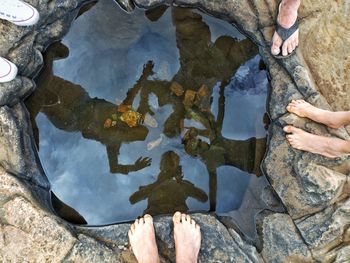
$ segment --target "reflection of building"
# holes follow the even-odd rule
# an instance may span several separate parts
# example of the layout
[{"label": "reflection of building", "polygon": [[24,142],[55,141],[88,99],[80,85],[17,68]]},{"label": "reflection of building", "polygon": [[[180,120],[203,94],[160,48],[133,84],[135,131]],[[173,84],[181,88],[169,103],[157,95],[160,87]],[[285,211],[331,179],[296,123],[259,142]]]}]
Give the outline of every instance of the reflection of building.
[{"label": "reflection of building", "polygon": [[130,203],[134,204],[144,199],[148,199],[148,204],[147,209],[143,212],[153,215],[172,213],[178,211],[185,212],[189,210],[186,204],[186,198],[192,197],[202,202],[206,202],[208,198],[205,192],[197,187],[189,181],[183,179],[182,169],[179,156],[174,151],[168,151],[163,154],[160,164],[160,172],[157,179],[154,183],[144,186],[140,186],[139,190],[130,197]]}]

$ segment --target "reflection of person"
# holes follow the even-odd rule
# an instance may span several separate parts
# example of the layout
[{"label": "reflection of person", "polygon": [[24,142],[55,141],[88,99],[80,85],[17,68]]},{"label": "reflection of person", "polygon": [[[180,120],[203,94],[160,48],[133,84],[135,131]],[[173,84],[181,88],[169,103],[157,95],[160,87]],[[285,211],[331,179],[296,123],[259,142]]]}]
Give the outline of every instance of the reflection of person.
[{"label": "reflection of person", "polygon": [[[224,138],[222,135],[222,129],[224,118],[225,108],[224,85],[223,83],[220,90],[218,114],[217,116],[217,120],[215,121],[211,113],[207,112],[206,114],[211,122],[209,134],[207,130],[198,130],[194,128],[190,128],[186,133],[183,139],[184,148],[187,153],[193,156],[199,156],[206,165],[209,175],[209,197],[211,210],[215,210],[216,203],[217,177],[216,171],[218,167],[225,165],[233,166],[241,170],[249,173],[253,173],[259,177],[261,174],[260,165],[262,160],[265,148],[266,140],[265,138],[250,138],[246,140],[235,140]],[[198,136],[207,136],[209,135],[210,143],[202,141]]]},{"label": "reflection of person", "polygon": [[[120,147],[123,142],[127,142],[144,140],[148,134],[148,130],[145,126],[141,125],[132,128],[117,118],[115,127],[105,128],[103,123],[114,114],[118,114],[116,105],[105,100],[97,98],[90,98],[86,91],[80,86],[53,75],[52,68],[53,60],[57,57],[66,57],[68,53],[67,47],[60,43],[56,43],[49,48],[45,55],[45,62],[46,66],[37,81],[37,91],[27,100],[27,106],[31,114],[31,119],[33,127],[37,134],[36,138],[38,146],[38,131],[36,127],[35,118],[40,111],[44,113],[57,128],[67,131],[80,131],[85,138],[96,140],[106,145],[110,169],[111,173],[121,173],[126,174],[130,172],[139,170],[150,165],[152,159],[140,157],[134,164],[128,165],[124,165],[118,164],[118,156]],[[152,74],[153,63],[149,62],[144,68],[143,73],[132,89],[129,90],[126,98],[122,103],[126,105],[131,105],[137,93],[142,86],[142,82],[146,80],[148,76]]]},{"label": "reflection of person", "polygon": [[[37,23],[39,19],[39,14],[37,10],[32,6],[22,1],[18,0],[1,0],[0,5],[0,19],[6,20],[18,26],[31,26]],[[18,70],[15,64],[4,58],[0,57],[0,83],[8,82],[13,80],[16,76]]]},{"label": "reflection of person", "polygon": [[[322,155],[329,158],[335,158],[350,154],[350,141],[332,137],[326,137],[312,134],[304,131],[304,130],[289,125],[283,128],[286,133],[287,133],[286,138],[293,148]],[[303,100],[293,100],[287,107],[288,111],[302,117],[308,118],[316,122],[321,123],[331,128],[339,128],[350,124],[350,111],[334,112],[321,109],[315,107]]]},{"label": "reflection of person", "polygon": [[202,202],[207,201],[207,196],[205,192],[188,181],[183,179],[182,169],[179,156],[173,151],[163,153],[160,164],[160,172],[156,181],[153,183],[146,186],[140,186],[139,190],[132,195],[129,200],[133,204],[147,198],[148,200],[148,204],[147,209],[143,212],[153,215],[172,213],[176,211],[180,211],[185,212],[189,210],[185,200],[189,197],[192,197]]},{"label": "reflection of person", "polygon": [[[141,94],[142,106],[137,110],[142,113],[151,112],[147,103],[149,94],[153,93],[158,97],[159,105],[171,104],[173,107],[173,112],[168,118],[164,124],[164,134],[169,137],[173,137],[179,135],[182,129],[182,122],[188,110],[183,103],[187,91],[192,91],[197,92],[203,85],[208,87],[207,100],[210,104],[210,98],[212,90],[216,83],[221,82],[225,83],[229,81],[239,67],[250,58],[254,56],[258,53],[257,48],[251,41],[247,39],[240,41],[234,39],[228,36],[221,36],[212,43],[210,28],[203,20],[201,15],[192,10],[178,7],[171,7],[173,24],[176,30],[176,42],[180,57],[180,67],[178,71],[171,81],[145,81]],[[149,11],[146,16],[152,21],[159,19],[165,10],[163,6]],[[170,88],[173,82],[180,83],[182,90],[182,96],[175,96]]]},{"label": "reflection of person", "polygon": [[[174,236],[176,255],[176,263],[194,263],[198,262],[198,256],[201,245],[201,235],[200,226],[188,215],[177,212],[173,215],[174,232]],[[128,233],[131,248],[136,258],[139,263],[159,263],[160,261],[156,241],[153,220],[150,215],[145,215],[144,217],[135,220],[134,224],[132,224]]]}]

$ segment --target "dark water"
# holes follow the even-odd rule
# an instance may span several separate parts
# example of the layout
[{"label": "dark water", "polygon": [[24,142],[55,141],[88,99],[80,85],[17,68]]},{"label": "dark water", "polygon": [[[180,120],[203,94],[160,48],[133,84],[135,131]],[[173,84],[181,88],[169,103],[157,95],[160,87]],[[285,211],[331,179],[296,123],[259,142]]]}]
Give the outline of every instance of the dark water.
[{"label": "dark water", "polygon": [[[262,69],[257,48],[231,25],[194,10],[175,7],[160,7],[151,11],[136,10],[131,14],[126,14],[111,0],[101,0],[88,11],[79,16],[64,40],[49,47],[45,55],[45,68],[38,78],[36,91],[26,102],[32,118],[32,123],[38,146],[40,159],[57,197],[76,210],[91,224],[103,224],[132,220],[146,212],[154,215],[182,211],[203,211],[216,210],[219,214],[239,209],[246,198],[248,192],[265,180],[261,175],[259,166],[264,153],[266,132],[263,120],[268,82],[266,71]],[[137,121],[131,124],[131,117],[136,117]]]}]

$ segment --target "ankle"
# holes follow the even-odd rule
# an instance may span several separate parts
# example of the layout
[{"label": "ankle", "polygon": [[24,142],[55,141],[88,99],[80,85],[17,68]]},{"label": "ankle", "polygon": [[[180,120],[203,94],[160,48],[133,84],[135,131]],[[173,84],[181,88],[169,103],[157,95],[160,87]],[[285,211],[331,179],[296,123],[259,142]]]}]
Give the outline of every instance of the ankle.
[{"label": "ankle", "polygon": [[281,2],[281,6],[283,7],[295,9],[298,9],[300,5],[300,0],[282,0]]},{"label": "ankle", "polygon": [[197,263],[198,261],[197,255],[189,256],[183,256],[178,254],[181,254],[176,252],[176,263]]}]

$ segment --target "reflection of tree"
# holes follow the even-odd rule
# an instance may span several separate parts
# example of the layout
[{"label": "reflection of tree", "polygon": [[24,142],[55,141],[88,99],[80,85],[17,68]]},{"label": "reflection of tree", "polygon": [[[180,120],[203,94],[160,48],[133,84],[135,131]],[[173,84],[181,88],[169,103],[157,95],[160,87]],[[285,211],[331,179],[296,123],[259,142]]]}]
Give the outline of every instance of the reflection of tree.
[{"label": "reflection of tree", "polygon": [[202,202],[206,202],[208,198],[205,192],[197,187],[189,181],[183,179],[182,169],[179,156],[174,151],[168,151],[162,155],[162,158],[160,164],[160,172],[157,179],[154,183],[144,186],[140,186],[139,190],[130,197],[130,202],[134,204],[144,199],[148,198],[148,204],[147,209],[143,212],[153,215],[171,213],[178,211],[185,212],[189,210],[186,204],[186,200],[188,197],[192,197]]},{"label": "reflection of tree", "polygon": [[[119,150],[123,142],[127,142],[144,140],[148,134],[148,130],[145,126],[141,125],[132,128],[117,118],[115,127],[105,129],[104,124],[105,120],[113,114],[117,114],[117,105],[102,99],[96,98],[90,98],[87,92],[80,86],[53,75],[52,69],[52,65],[55,58],[65,58],[68,54],[68,50],[62,43],[56,43],[47,50],[45,57],[45,67],[37,81],[37,90],[27,101],[27,105],[30,112],[32,124],[34,128],[37,145],[39,148],[39,132],[36,124],[35,119],[39,111],[43,112],[57,128],[67,131],[81,131],[83,138],[92,139],[100,142],[106,146],[111,173],[121,173],[126,174],[130,172],[139,170],[150,165],[151,159],[140,157],[133,165],[124,165],[118,164],[118,160]],[[122,104],[131,105],[142,84],[152,73],[153,64],[150,62],[144,66],[143,73],[140,78],[132,88],[128,91],[127,96]]]},{"label": "reflection of tree", "polygon": [[[139,110],[142,113],[149,112],[152,114],[147,103],[148,97],[151,92],[157,95],[160,105],[171,104],[173,107],[173,112],[169,117],[164,124],[164,134],[172,138],[180,133],[182,129],[182,122],[188,112],[183,102],[186,92],[192,90],[196,92],[204,85],[209,88],[208,94],[208,103],[214,86],[218,82],[227,83],[239,67],[250,58],[257,54],[257,47],[248,39],[238,41],[228,36],[221,36],[213,44],[211,41],[211,33],[207,24],[202,21],[202,16],[192,10],[178,7],[172,7],[172,20],[176,30],[176,41],[180,57],[180,69],[174,77],[171,82],[165,81],[146,81],[141,92],[142,105]],[[147,17],[152,21],[159,19],[165,10],[163,6],[147,12]],[[179,83],[183,90],[183,95],[178,97],[174,95],[170,88],[173,82]],[[199,105],[205,108],[211,105]]]},{"label": "reflection of tree", "polygon": [[[262,160],[266,143],[266,138],[250,138],[246,140],[235,140],[224,138],[221,133],[224,119],[225,105],[224,88],[225,84],[222,84],[220,91],[218,116],[215,122],[213,115],[207,118],[211,120],[210,143],[201,140],[198,136],[208,136],[208,132],[205,130],[198,130],[194,128],[190,128],[186,133],[183,139],[184,148],[187,153],[193,156],[199,156],[206,165],[209,175],[209,194],[211,210],[215,210],[216,204],[217,180],[217,176],[216,171],[218,167],[225,165],[233,166],[241,170],[249,173],[253,173],[259,177],[261,174],[260,165]],[[206,114],[211,115],[211,113]]]}]

